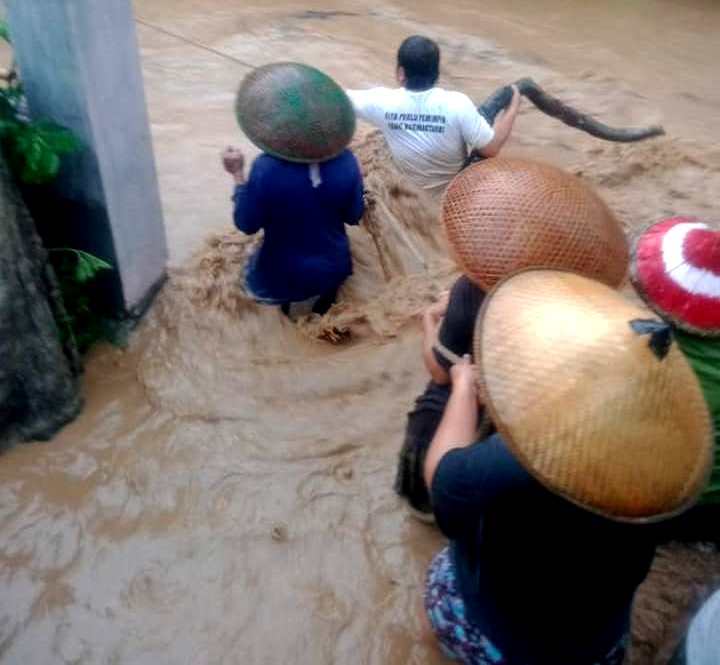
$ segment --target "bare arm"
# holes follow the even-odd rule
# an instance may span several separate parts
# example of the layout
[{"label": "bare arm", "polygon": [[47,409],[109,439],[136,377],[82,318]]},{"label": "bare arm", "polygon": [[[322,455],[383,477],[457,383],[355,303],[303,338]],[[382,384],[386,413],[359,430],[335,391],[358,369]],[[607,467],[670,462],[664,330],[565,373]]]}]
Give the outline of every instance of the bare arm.
[{"label": "bare arm", "polygon": [[475,381],[475,371],[470,362],[469,356],[465,355],[462,363],[453,366],[451,370],[452,382],[452,391],[442,419],[429,448],[425,461],[424,476],[428,488],[432,488],[432,482],[438,465],[443,456],[452,449],[464,447],[474,442],[477,433],[478,419],[478,396]]},{"label": "bare arm", "polygon": [[520,100],[520,94],[516,86],[513,86],[513,97],[509,106],[503,111],[499,113],[493,125],[494,133],[494,137],[492,141],[477,151],[485,157],[493,157],[497,155],[511,134],[519,106]]},{"label": "bare arm", "polygon": [[440,385],[445,385],[449,383],[450,377],[447,371],[437,361],[433,348],[438,339],[438,331],[443,317],[447,309],[449,294],[443,294],[440,300],[426,309],[423,313],[422,323],[423,327],[423,361],[433,381]]}]

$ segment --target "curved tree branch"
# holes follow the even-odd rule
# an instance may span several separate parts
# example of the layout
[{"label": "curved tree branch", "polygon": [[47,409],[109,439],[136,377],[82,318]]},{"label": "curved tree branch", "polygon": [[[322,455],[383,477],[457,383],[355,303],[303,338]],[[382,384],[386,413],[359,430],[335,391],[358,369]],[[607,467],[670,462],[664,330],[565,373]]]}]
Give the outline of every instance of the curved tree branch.
[{"label": "curved tree branch", "polygon": [[[619,128],[611,127],[571,107],[547,93],[531,78],[522,78],[515,83],[520,93],[532,102],[539,110],[548,115],[558,119],[566,125],[582,130],[591,135],[604,140],[616,142],[635,142],[662,135],[666,132],[661,126],[653,126],[641,128]],[[509,103],[508,86],[504,86],[496,91],[482,104],[480,108],[493,108],[498,107],[505,108]]]}]

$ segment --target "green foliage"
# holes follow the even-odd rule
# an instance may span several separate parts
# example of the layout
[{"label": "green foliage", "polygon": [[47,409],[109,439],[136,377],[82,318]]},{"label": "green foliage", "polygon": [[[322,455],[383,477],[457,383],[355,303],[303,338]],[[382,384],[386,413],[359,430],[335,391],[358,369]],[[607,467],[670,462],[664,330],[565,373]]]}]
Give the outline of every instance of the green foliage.
[{"label": "green foliage", "polygon": [[102,270],[112,269],[111,265],[93,254],[72,248],[55,248],[49,251],[56,252],[66,252],[74,255],[74,267],[72,270],[72,275],[73,281],[81,284],[91,280]]},{"label": "green foliage", "polygon": [[[59,173],[62,157],[82,149],[82,144],[72,132],[65,128],[50,122],[30,120],[24,111],[25,100],[21,84],[12,70],[0,90],[0,147],[11,171],[20,182],[30,185],[43,185],[52,182]],[[107,320],[95,311],[92,304],[92,282],[101,271],[111,270],[112,266],[98,257],[77,249],[63,247],[50,249],[51,262],[58,278],[65,311],[56,318],[62,342],[73,344],[82,354],[98,339],[109,338],[109,326]],[[10,42],[7,23],[0,21],[0,39]]]},{"label": "green foliage", "polygon": [[0,139],[11,169],[21,181],[27,184],[46,184],[54,180],[60,170],[61,156],[79,150],[80,143],[70,131],[59,126],[44,122],[25,122],[12,119],[0,121]]},{"label": "green foliage", "polygon": [[72,341],[80,353],[87,351],[92,344],[101,339],[110,339],[110,323],[93,309],[88,287],[101,271],[113,269],[111,265],[98,257],[83,251],[71,248],[55,248],[50,250],[54,268],[58,277],[66,311],[64,316],[58,322],[62,342]]},{"label": "green foliage", "polygon": [[[82,147],[80,141],[68,130],[54,123],[29,119],[24,112],[25,99],[21,85],[13,70],[5,79],[5,85],[0,88],[0,145],[14,175],[22,182],[28,184],[45,184],[50,182],[58,175],[62,156],[78,151]],[[0,38],[9,41],[7,27],[4,22],[0,22]]]}]

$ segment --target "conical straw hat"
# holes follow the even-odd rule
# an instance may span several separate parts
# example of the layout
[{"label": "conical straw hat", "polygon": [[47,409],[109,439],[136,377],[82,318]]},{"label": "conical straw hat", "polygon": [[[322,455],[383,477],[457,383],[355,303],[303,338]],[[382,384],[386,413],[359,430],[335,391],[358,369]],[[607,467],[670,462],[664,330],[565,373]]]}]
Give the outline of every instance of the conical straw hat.
[{"label": "conical straw hat", "polygon": [[324,161],[340,154],[351,141],[355,128],[355,115],[351,102],[342,88],[331,78],[319,70],[299,63],[285,62],[262,66],[249,73],[240,85],[236,100],[236,114],[240,127],[252,142],[265,152],[287,160],[306,163]]},{"label": "conical straw hat", "polygon": [[601,281],[611,286],[618,286],[623,280],[627,271],[629,253],[625,235],[617,220],[599,196],[587,185],[578,178],[550,165],[521,159],[493,158],[466,168],[449,185],[444,196],[442,215],[450,245],[463,271],[484,290],[488,290],[503,277],[524,268],[543,267],[572,270]]},{"label": "conical straw hat", "polygon": [[708,336],[720,336],[720,232],[694,217],[674,217],[653,224],[640,235],[634,245],[631,268],[631,279],[638,292],[652,309],[681,328],[693,333]]},{"label": "conical straw hat", "polygon": [[474,348],[482,394],[494,422],[517,458],[546,488],[589,510],[620,521],[646,521],[667,517],[691,506],[707,481],[712,455],[711,418],[696,377],[672,337],[670,326],[642,307],[629,302],[612,289],[596,281],[569,272],[532,270],[516,274],[499,285],[488,297],[476,324]]}]

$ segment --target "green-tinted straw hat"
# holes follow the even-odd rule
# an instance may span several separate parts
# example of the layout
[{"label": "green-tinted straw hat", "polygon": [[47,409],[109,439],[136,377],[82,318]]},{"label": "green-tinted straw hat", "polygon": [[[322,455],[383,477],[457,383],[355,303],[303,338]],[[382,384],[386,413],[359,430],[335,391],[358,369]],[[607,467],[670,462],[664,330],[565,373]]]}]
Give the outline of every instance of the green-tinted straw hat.
[{"label": "green-tinted straw hat", "polygon": [[253,143],[267,153],[290,161],[310,163],[331,159],[341,153],[351,141],[355,128],[355,114],[351,103],[345,92],[332,78],[315,68],[299,63],[284,62],[262,66],[249,73],[240,85],[236,101],[236,113],[240,127]]}]

